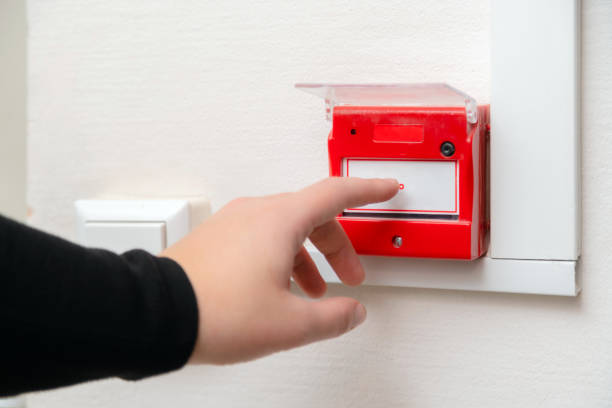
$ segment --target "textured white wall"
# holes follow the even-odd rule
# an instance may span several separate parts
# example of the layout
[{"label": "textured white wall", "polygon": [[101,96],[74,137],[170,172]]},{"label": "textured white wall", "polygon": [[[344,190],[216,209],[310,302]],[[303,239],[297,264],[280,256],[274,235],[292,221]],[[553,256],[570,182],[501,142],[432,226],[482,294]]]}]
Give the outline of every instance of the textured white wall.
[{"label": "textured white wall", "polygon": [[[322,0],[296,3],[280,1],[241,2],[29,0],[29,204],[34,208],[33,225],[72,238],[74,199],[108,195],[153,196],[205,193],[217,209],[233,197],[295,189],[326,175],[326,136],[329,124],[324,121],[322,102],[291,88],[298,81],[420,82],[444,80],[486,102],[489,94],[488,1],[450,1],[331,2]],[[583,8],[583,167],[583,250],[584,292],[578,299],[371,287],[352,289],[334,287],[330,292],[358,297],[369,309],[368,322],[345,337],[277,355],[248,364],[225,367],[200,367],[136,383],[110,380],[29,396],[31,407],[95,406],[106,407],[160,406],[281,407],[341,406],[498,407],[508,406],[595,407],[612,405],[612,275],[608,270],[612,260],[612,178],[610,129],[612,125],[612,2],[584,0]]]}]

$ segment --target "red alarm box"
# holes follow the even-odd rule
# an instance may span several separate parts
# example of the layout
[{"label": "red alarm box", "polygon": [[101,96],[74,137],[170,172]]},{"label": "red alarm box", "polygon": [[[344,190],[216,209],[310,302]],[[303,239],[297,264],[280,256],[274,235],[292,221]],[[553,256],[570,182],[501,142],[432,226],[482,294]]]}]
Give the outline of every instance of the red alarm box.
[{"label": "red alarm box", "polygon": [[296,87],[325,98],[327,118],[332,120],[332,129],[328,138],[330,175],[339,177],[394,178],[400,182],[400,190],[396,196],[388,201],[345,210],[338,218],[358,253],[370,255],[460,259],[473,260],[484,254],[488,245],[487,161],[489,118],[489,106],[477,106],[474,99],[445,84],[385,85],[345,85],[299,84]]}]

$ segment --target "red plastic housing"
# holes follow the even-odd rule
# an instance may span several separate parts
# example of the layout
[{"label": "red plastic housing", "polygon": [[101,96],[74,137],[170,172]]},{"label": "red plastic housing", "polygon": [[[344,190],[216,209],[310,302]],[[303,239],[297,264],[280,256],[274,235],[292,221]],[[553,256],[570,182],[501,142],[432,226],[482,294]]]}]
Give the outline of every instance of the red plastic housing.
[{"label": "red plastic housing", "polygon": [[[488,105],[478,107],[478,121],[474,124],[467,123],[465,107],[386,107],[336,106],[333,110],[333,127],[328,139],[330,176],[350,176],[347,165],[343,173],[343,159],[441,161],[455,161],[456,210],[452,217],[428,216],[421,211],[418,217],[378,214],[374,217],[345,212],[337,217],[358,253],[370,255],[458,259],[473,260],[484,254],[487,250],[489,229],[487,183],[487,165],[489,110]],[[445,142],[452,142],[456,151],[449,157],[443,156],[440,146]],[[401,246],[394,245],[394,237],[401,237]]]}]

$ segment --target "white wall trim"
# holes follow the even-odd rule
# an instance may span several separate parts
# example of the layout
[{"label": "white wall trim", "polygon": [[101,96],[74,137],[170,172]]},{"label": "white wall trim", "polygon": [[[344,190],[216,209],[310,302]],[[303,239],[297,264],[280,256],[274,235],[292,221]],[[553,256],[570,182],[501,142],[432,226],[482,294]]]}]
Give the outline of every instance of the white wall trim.
[{"label": "white wall trim", "polygon": [[580,2],[576,0],[493,0],[491,4],[491,142],[490,150],[491,176],[491,256],[495,258],[577,260],[580,253],[580,105],[581,93],[580,60]]},{"label": "white wall trim", "polygon": [[26,88],[26,32],[25,3],[21,0],[2,0],[0,4],[0,213],[21,221],[26,220]]}]

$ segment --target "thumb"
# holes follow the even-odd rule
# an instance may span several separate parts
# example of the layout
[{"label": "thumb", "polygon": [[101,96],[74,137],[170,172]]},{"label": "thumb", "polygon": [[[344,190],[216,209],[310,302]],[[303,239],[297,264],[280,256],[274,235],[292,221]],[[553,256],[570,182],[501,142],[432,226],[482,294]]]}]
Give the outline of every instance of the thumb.
[{"label": "thumb", "polygon": [[306,330],[305,343],[307,343],[339,336],[351,330],[363,322],[366,317],[366,310],[363,305],[354,299],[345,297],[335,297],[316,301],[309,301],[304,299],[300,299],[304,304],[304,317],[301,323]]}]

